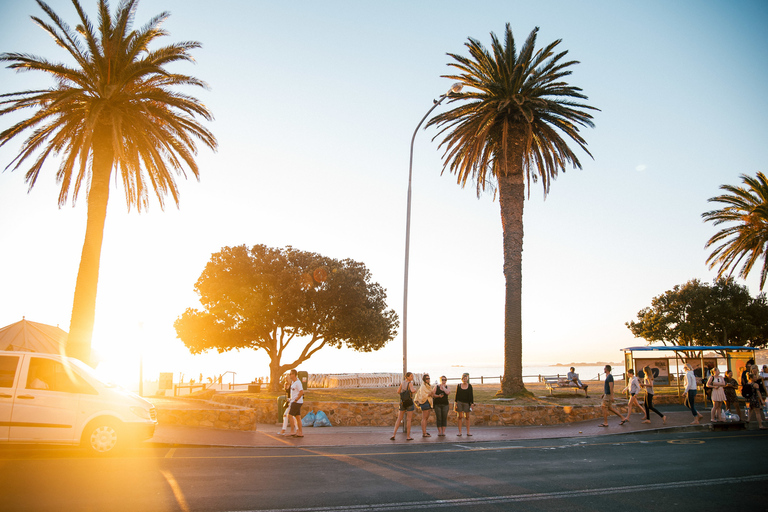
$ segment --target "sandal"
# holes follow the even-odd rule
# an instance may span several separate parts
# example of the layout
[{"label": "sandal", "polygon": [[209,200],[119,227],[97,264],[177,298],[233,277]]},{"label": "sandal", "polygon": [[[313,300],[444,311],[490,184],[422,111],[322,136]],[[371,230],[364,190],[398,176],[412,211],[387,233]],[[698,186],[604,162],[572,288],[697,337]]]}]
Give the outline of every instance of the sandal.
[{"label": "sandal", "polygon": [[472,434],[468,433],[465,435],[468,437],[472,437]]},{"label": "sandal", "polygon": [[624,419],[626,420],[623,420],[618,424],[621,425],[625,424],[628,420]]},{"label": "sandal", "polygon": [[456,437],[462,437],[462,434],[460,433],[456,435],[458,436]]},{"label": "sandal", "polygon": [[607,427],[610,425],[606,424],[599,424],[598,427]]},{"label": "sandal", "polygon": [[395,435],[394,437],[393,435],[390,439],[391,441],[395,441],[396,439]]},{"label": "sandal", "polygon": [[405,441],[411,441],[415,439],[410,437],[405,439],[407,440]]}]

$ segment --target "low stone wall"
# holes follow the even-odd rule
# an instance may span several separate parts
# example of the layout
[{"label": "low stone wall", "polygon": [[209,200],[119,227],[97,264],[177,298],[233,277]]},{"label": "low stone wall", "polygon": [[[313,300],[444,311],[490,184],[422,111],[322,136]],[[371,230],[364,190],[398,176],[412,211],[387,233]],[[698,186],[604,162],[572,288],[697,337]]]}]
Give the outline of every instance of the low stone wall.
[{"label": "low stone wall", "polygon": [[[601,417],[601,406],[521,406],[506,404],[476,404],[471,415],[472,425],[481,426],[548,425],[582,421]],[[310,411],[323,410],[334,426],[392,426],[398,415],[398,403],[326,402],[305,401],[302,410],[302,417]],[[221,394],[214,396],[214,402],[235,405],[253,410],[257,423],[274,424],[279,423],[277,413],[277,401],[250,398],[236,395]],[[421,426],[421,415],[419,411],[413,411],[413,425]],[[449,425],[456,425],[456,414],[449,414]],[[428,425],[434,425],[434,413],[430,413]]]},{"label": "low stone wall", "polygon": [[173,409],[157,408],[158,423],[166,425],[178,425],[233,430],[256,430],[256,412],[251,409],[223,408],[197,409]]}]

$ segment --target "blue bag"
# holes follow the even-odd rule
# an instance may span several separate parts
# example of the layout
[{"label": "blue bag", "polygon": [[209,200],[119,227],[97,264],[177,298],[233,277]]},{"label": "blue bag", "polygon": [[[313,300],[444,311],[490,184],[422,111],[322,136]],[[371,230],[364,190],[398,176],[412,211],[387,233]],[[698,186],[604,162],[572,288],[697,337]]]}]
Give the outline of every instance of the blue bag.
[{"label": "blue bag", "polygon": [[330,421],[326,414],[322,411],[318,411],[315,416],[315,420],[313,426],[316,427],[328,427],[332,426]]},{"label": "blue bag", "polygon": [[301,421],[302,421],[302,426],[304,427],[313,426],[313,425],[315,421],[315,413],[311,411],[303,417]]}]

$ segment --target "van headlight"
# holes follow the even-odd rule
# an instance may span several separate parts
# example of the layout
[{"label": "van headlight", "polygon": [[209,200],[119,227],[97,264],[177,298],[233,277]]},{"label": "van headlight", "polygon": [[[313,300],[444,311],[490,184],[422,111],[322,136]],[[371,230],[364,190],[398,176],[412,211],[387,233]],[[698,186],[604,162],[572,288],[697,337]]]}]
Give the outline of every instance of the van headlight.
[{"label": "van headlight", "polygon": [[135,406],[133,406],[129,408],[134,414],[141,418],[146,420],[150,420],[150,412],[147,410],[141,407]]}]

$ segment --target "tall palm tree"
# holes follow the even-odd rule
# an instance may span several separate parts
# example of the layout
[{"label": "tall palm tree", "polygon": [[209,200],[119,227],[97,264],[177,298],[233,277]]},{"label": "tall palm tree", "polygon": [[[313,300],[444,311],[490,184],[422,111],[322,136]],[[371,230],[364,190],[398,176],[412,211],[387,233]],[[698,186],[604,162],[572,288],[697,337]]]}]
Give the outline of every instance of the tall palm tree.
[{"label": "tall palm tree", "polygon": [[451,102],[466,100],[454,108],[432,118],[428,124],[442,127],[437,137],[446,134],[440,146],[445,146],[444,168],[455,174],[462,188],[471,180],[475,181],[478,195],[488,187],[498,194],[503,232],[504,274],[506,280],[504,370],[501,393],[507,395],[525,391],[522,376],[522,335],[521,302],[523,231],[523,212],[526,184],[530,191],[531,182],[541,181],[546,197],[552,181],[569,164],[581,169],[581,164],[563,136],[570,139],[590,156],[586,143],[579,133],[579,126],[594,127],[589,111],[598,109],[577,101],[587,99],[579,89],[563,81],[576,61],[564,61],[567,51],[554,53],[560,39],[537,51],[535,46],[538,27],[533,30],[518,53],[510,27],[507,23],[504,40],[500,41],[493,32],[491,51],[487,51],[479,41],[470,37],[466,45],[470,57],[448,54],[454,60],[448,64],[460,73],[444,76],[463,84],[465,91],[451,96]]},{"label": "tall palm tree", "polygon": [[206,107],[193,97],[171,90],[175,86],[208,87],[203,81],[163,69],[169,64],[193,60],[189,52],[201,46],[192,40],[150,50],[150,43],[167,34],[160,26],[169,13],[158,14],[139,30],[131,30],[138,0],[122,0],[112,17],[106,0],[98,0],[98,27],[94,27],[77,0],[71,0],[80,19],[74,31],[44,2],[36,0],[50,21],[31,16],[34,21],[72,56],[74,66],[23,53],[2,53],[0,60],[9,63],[8,68],[20,71],[40,71],[55,79],[53,87],[0,95],[0,115],[31,109],[30,116],[0,133],[0,147],[25,131],[31,130],[18,155],[7,167],[17,169],[27,160],[32,162],[24,178],[31,191],[47,158],[54,155],[62,156],[56,178],[60,185],[59,206],[66,204],[71,195],[73,205],[84,192],[87,199],[87,226],[74,295],[67,351],[69,355],[89,361],[102,243],[110,185],[114,172],[123,187],[128,208],[135,207],[140,211],[148,206],[149,188],[154,192],[162,209],[169,193],[178,207],[179,199],[175,173],[186,177],[185,164],[198,179],[199,173],[195,159],[198,141],[216,150],[216,138],[196,120],[196,115],[210,121],[213,117]]},{"label": "tall palm tree", "polygon": [[729,193],[708,199],[708,201],[725,204],[721,209],[706,212],[701,215],[705,221],[711,221],[714,225],[729,224],[709,239],[705,246],[707,248],[718,244],[707,259],[710,269],[719,266],[717,278],[723,276],[727,271],[729,275],[746,258],[738,274],[740,278],[746,278],[760,258],[763,262],[760,274],[760,288],[762,292],[768,273],[768,179],[759,171],[755,177],[741,175],[744,186],[740,187],[728,185],[724,185],[719,188]]}]

